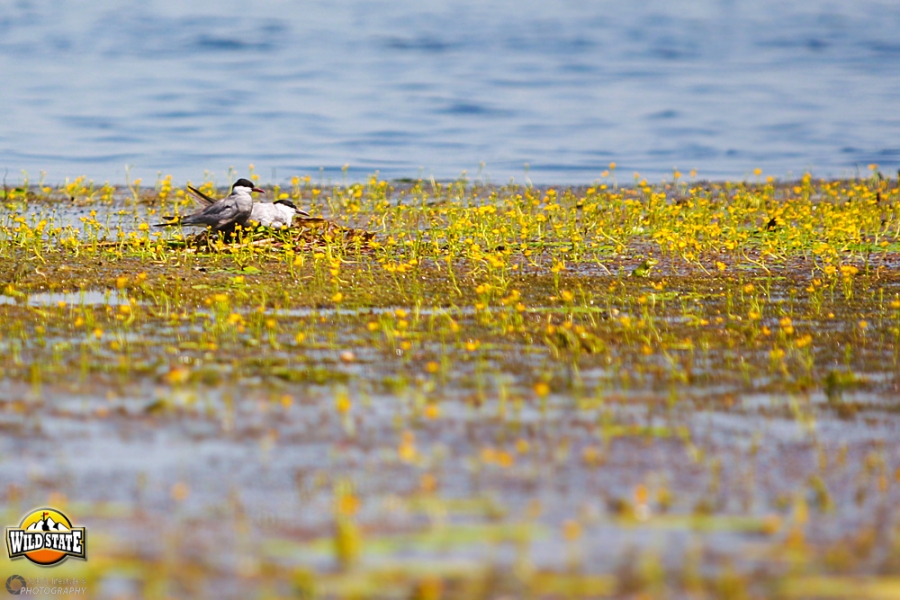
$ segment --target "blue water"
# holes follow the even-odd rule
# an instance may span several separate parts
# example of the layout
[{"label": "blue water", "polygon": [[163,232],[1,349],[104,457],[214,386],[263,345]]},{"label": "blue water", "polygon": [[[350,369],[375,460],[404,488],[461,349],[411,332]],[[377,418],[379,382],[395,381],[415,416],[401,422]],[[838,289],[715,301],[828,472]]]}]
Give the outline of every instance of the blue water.
[{"label": "blue water", "polygon": [[634,171],[654,180],[696,168],[700,178],[746,177],[756,168],[781,178],[809,171],[821,176],[852,176],[874,162],[891,174],[900,164],[900,1],[739,0],[616,2],[589,0],[288,1],[232,2],[0,0],[0,173],[17,182],[25,169],[34,181],[42,170],[50,182],[82,174],[98,181],[124,182],[127,164],[132,178],[155,179],[157,171],[196,181],[208,171],[224,185],[229,166],[244,174],[251,162],[265,182],[308,174],[316,180],[342,181],[345,163],[351,180],[379,171],[382,177],[477,177],[495,182],[588,183],[615,161],[619,180],[630,180]]}]

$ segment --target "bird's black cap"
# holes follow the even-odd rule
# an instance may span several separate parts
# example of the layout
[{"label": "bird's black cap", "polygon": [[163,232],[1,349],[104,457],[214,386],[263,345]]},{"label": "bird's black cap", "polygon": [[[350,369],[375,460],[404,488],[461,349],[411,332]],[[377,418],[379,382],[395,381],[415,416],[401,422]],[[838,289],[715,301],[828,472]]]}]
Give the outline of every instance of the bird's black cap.
[{"label": "bird's black cap", "polygon": [[285,199],[282,199],[275,201],[275,204],[281,204],[289,207],[296,210],[297,208],[293,202],[289,200]]},{"label": "bird's black cap", "polygon": [[241,178],[233,184],[232,189],[235,187],[245,187],[251,189],[255,187],[253,182],[245,178]]}]

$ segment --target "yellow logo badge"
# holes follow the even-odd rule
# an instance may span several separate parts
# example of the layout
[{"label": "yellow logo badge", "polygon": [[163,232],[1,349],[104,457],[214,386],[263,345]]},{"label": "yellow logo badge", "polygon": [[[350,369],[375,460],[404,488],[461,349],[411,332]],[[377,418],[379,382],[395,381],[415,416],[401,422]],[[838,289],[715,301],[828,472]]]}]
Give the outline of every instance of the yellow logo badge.
[{"label": "yellow logo badge", "polygon": [[86,532],[84,527],[73,527],[68,517],[61,512],[51,508],[43,508],[34,511],[25,516],[18,527],[6,527],[6,541],[9,558],[16,559],[24,557],[35,564],[46,566],[59,564],[70,556],[86,560]]}]

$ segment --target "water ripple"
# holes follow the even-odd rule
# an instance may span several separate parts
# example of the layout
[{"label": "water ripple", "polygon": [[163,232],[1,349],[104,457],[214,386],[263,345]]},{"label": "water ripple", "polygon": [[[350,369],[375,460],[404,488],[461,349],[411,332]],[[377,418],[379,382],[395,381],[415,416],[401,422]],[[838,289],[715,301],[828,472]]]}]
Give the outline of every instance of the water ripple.
[{"label": "water ripple", "polygon": [[369,167],[387,177],[411,177],[424,171],[440,178],[476,171],[481,160],[495,179],[522,178],[526,162],[533,181],[582,183],[596,179],[611,161],[650,178],[669,176],[673,167],[700,169],[700,176],[742,176],[757,167],[773,175],[797,174],[812,166],[820,176],[848,174],[873,161],[892,171],[899,166],[900,119],[893,118],[900,86],[897,70],[900,5],[867,0],[847,5],[811,0],[786,4],[770,0],[749,4],[708,0],[692,3],[544,3],[531,0],[401,2],[370,4],[355,0],[293,4],[264,0],[247,7],[208,1],[121,4],[104,0],[78,6],[46,0],[10,3],[0,14],[0,68],[4,74],[4,127],[0,128],[0,166],[10,172],[47,170],[48,181],[83,174],[98,180],[121,177],[127,161],[135,177],[153,178],[162,169],[183,180],[253,162],[261,173],[297,174],[290,169],[330,172],[350,163],[364,178]]}]

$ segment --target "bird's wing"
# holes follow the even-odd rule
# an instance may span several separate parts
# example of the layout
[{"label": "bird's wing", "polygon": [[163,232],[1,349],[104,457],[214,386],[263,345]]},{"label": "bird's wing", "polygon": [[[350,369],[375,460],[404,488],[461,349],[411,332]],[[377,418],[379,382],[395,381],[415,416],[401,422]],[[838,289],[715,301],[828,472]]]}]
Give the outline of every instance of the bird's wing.
[{"label": "bird's wing", "polygon": [[210,222],[216,221],[219,226],[223,226],[231,223],[242,216],[239,208],[235,199],[231,197],[228,197],[207,207],[203,212],[205,218],[208,218]]},{"label": "bird's wing", "polygon": [[199,190],[189,185],[188,184],[187,188],[191,195],[203,205],[208,206],[215,204],[216,201],[205,194]]}]

